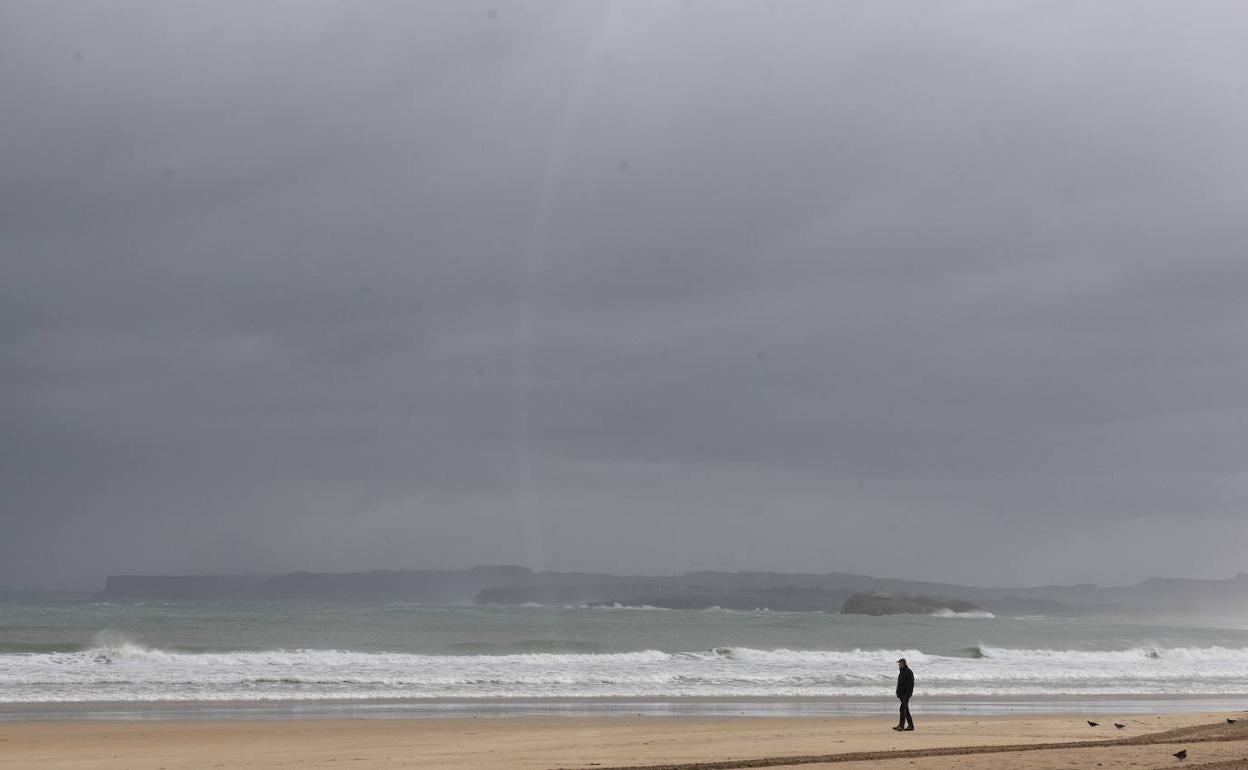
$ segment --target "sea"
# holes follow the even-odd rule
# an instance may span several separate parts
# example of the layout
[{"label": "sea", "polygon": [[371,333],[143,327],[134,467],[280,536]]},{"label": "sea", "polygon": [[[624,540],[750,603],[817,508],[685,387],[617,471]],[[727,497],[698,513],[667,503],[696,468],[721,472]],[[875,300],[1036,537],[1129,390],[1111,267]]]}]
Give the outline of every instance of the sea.
[{"label": "sea", "polygon": [[988,613],[889,616],[719,610],[682,611],[643,607],[425,606],[401,603],[352,604],[243,601],[0,601],[0,720],[41,719],[277,718],[316,716],[502,716],[560,714],[698,714],[795,715],[892,713],[897,658],[906,657],[916,676],[915,713],[1113,712],[1248,709],[1248,618],[996,617]]}]

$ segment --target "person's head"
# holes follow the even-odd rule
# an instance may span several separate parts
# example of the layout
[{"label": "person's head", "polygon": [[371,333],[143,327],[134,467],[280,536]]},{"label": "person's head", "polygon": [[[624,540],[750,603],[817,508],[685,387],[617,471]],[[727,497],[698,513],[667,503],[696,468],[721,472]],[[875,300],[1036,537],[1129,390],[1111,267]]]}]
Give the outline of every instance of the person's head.
[{"label": "person's head", "polygon": [[906,659],[902,658],[897,660],[897,665],[899,669],[903,669],[907,667]]}]

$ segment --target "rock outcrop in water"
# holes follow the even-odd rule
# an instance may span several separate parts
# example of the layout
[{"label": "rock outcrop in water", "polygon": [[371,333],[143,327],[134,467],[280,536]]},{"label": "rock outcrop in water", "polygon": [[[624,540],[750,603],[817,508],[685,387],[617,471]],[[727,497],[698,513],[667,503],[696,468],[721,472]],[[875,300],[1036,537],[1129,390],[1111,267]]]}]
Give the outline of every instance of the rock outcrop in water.
[{"label": "rock outcrop in water", "polygon": [[789,587],[752,590],[730,590],[701,587],[687,587],[660,594],[633,596],[600,603],[607,605],[617,604],[636,606],[692,610],[715,609],[743,611],[766,610],[792,612],[836,612],[844,600],[847,591]]},{"label": "rock outcrop in water", "polygon": [[930,614],[943,610],[960,613],[971,612],[982,612],[981,608],[969,602],[953,599],[878,594],[856,593],[847,599],[841,609],[842,614],[862,614],[876,616],[899,614]]}]

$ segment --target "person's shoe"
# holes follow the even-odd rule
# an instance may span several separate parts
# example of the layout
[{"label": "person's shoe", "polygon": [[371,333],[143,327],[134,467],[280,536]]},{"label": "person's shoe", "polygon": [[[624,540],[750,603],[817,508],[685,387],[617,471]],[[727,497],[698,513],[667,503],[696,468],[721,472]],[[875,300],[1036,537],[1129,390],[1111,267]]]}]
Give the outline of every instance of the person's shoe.
[{"label": "person's shoe", "polygon": [[903,728],[903,731],[914,731],[915,728],[912,726],[907,727]]},{"label": "person's shoe", "polygon": [[895,731],[902,731],[905,729],[901,726],[894,726],[892,729]]}]

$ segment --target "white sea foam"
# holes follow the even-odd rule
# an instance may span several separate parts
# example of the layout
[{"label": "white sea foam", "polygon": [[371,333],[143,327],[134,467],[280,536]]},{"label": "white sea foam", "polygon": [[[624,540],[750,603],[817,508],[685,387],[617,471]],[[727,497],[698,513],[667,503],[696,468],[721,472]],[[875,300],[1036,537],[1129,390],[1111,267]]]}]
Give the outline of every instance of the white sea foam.
[{"label": "white sea foam", "polygon": [[929,614],[933,617],[946,618],[985,619],[989,619],[996,618],[994,614],[990,612],[981,610],[975,610],[959,612],[946,608],[941,608]]},{"label": "white sea foam", "polygon": [[794,650],[727,647],[681,652],[650,650],[615,653],[535,653],[488,655],[445,655],[305,649],[191,653],[149,648],[117,635],[100,635],[91,649],[75,652],[0,654],[0,702],[311,699],[316,698],[468,698],[628,696],[677,697],[887,696],[896,677],[892,662],[904,656],[916,670],[922,694],[952,696],[1114,694],[1248,695],[1248,648],[1206,647],[1136,647],[1118,650],[1011,649],[981,645],[966,655],[935,655],[915,649]]}]

